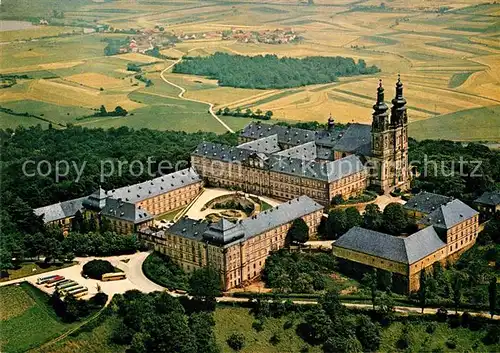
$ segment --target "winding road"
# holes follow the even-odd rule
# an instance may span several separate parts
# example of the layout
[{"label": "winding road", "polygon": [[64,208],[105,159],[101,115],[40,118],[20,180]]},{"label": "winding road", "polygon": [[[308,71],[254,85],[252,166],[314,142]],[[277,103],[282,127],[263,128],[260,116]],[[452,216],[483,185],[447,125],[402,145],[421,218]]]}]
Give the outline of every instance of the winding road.
[{"label": "winding road", "polygon": [[[182,57],[176,61],[162,71],[161,71],[160,75],[163,81],[180,90],[180,93],[178,94],[178,98],[184,100],[199,103],[205,104],[209,106],[208,112],[230,133],[234,133],[234,131],[223,121],[214,113],[213,109],[214,105],[212,103],[193,99],[187,98],[183,96],[186,91],[186,89],[170,81],[165,78],[164,74],[169,70],[176,64],[182,61]],[[193,48],[187,52],[194,50],[201,48]]]}]

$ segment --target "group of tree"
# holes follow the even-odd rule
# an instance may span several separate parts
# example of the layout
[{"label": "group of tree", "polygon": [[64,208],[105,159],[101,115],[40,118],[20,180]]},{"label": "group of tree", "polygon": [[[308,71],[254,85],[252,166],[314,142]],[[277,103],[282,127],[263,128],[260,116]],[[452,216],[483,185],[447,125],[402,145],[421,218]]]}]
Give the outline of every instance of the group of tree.
[{"label": "group of tree", "polygon": [[176,64],[173,69],[173,73],[184,73],[205,76],[218,80],[219,85],[244,88],[269,89],[276,89],[296,87],[307,85],[334,82],[340,77],[378,73],[380,69],[375,66],[368,67],[363,59],[359,59],[357,63],[352,58],[340,57],[309,57],[303,58],[279,57],[275,55],[253,56],[233,55],[218,52],[213,55],[206,57],[189,57]]},{"label": "group of tree", "polygon": [[304,319],[304,323],[300,325],[298,330],[301,337],[310,343],[317,345],[321,343],[324,353],[351,353],[372,352],[377,351],[380,345],[381,339],[380,327],[378,323],[373,322],[369,316],[363,315],[355,315],[351,313],[341,304],[338,293],[334,291],[329,291],[320,298],[319,304],[306,312]]},{"label": "group of tree", "polygon": [[65,322],[73,322],[87,318],[90,314],[104,307],[108,299],[108,295],[100,291],[88,300],[80,299],[75,298],[73,295],[69,294],[63,297],[61,297],[59,293],[56,289],[49,300],[56,314]]},{"label": "group of tree", "polygon": [[127,66],[127,71],[142,72],[142,69],[140,64],[136,63],[128,63]]},{"label": "group of tree", "polygon": [[422,310],[429,305],[438,303],[447,306],[451,307],[456,311],[463,307],[470,307],[474,309],[488,309],[491,314],[497,313],[500,308],[500,298],[497,293],[499,285],[497,282],[498,270],[500,267],[494,267],[490,266],[492,256],[496,256],[496,264],[500,264],[499,247],[489,247],[494,250],[495,254],[488,254],[488,250],[483,249],[476,245],[470,250],[455,264],[449,264],[445,268],[439,263],[435,263],[431,271],[421,271],[420,276],[420,286],[419,291],[412,296],[419,304]]},{"label": "group of tree", "polygon": [[100,117],[119,116],[126,116],[129,112],[120,106],[114,107],[116,108],[112,111],[107,111],[104,105],[101,105],[99,109],[96,113],[91,116],[94,117]]},{"label": "group of tree", "polygon": [[181,353],[216,353],[220,351],[216,343],[213,330],[215,323],[211,311],[197,311],[188,313],[178,299],[165,292],[155,292],[147,294],[134,290],[125,292],[123,295],[115,295],[113,306],[119,321],[112,334],[112,341],[117,344],[127,346],[127,352],[136,353],[148,352]]},{"label": "group of tree", "polygon": [[278,293],[311,293],[324,290],[333,283],[329,276],[336,268],[336,263],[334,257],[325,253],[311,253],[291,252],[286,249],[281,249],[267,257],[264,268],[262,272],[262,278],[268,287],[275,289]]},{"label": "group of tree", "polygon": [[500,178],[500,151],[491,149],[479,143],[464,143],[442,140],[430,140],[416,141],[409,138],[409,160],[416,176],[412,181],[412,189],[416,192],[421,190],[458,198],[467,203],[471,202],[486,191],[494,190]]},{"label": "group of tree", "polygon": [[258,119],[263,120],[269,120],[273,117],[273,112],[269,110],[264,113],[258,108],[254,113],[249,107],[243,111],[242,107],[237,107],[233,110],[227,107],[219,109],[216,113],[218,115],[229,116],[242,117]]},{"label": "group of tree", "polygon": [[88,262],[84,265],[82,269],[82,273],[92,279],[101,280],[103,275],[109,273],[113,273],[115,270],[114,266],[110,262],[106,260],[95,259]]},{"label": "group of tree", "polygon": [[327,239],[336,239],[345,233],[350,229],[355,226],[363,227],[372,230],[386,233],[398,236],[404,233],[413,233],[416,229],[414,220],[408,216],[400,203],[389,203],[382,212],[377,204],[367,204],[365,212],[362,216],[356,207],[340,208],[335,208],[330,211],[327,219],[324,225],[324,237]]},{"label": "group of tree", "polygon": [[172,261],[170,257],[154,251],[145,261],[143,265],[143,269],[146,276],[151,280],[171,290],[182,290],[186,291],[192,296],[193,302],[199,309],[208,310],[213,310],[215,307],[215,298],[222,294],[222,284],[220,272],[210,267],[202,267],[193,271],[188,274],[178,265]]}]

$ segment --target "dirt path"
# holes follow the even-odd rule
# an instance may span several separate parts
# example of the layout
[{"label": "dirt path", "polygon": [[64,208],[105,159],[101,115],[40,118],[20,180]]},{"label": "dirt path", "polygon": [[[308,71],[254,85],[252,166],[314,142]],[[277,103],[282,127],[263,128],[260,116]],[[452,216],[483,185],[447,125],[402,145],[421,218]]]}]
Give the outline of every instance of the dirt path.
[{"label": "dirt path", "polygon": [[[176,61],[163,70],[160,74],[163,81],[180,90],[180,93],[178,94],[178,98],[188,101],[205,104],[209,106],[208,112],[229,132],[234,133],[234,131],[213,112],[214,105],[213,103],[192,99],[184,97],[184,93],[186,92],[186,89],[166,79],[164,75],[167,71],[171,69],[175,64],[179,63],[182,59],[182,57]],[[202,49],[200,48],[193,48],[187,52],[197,49]]]}]

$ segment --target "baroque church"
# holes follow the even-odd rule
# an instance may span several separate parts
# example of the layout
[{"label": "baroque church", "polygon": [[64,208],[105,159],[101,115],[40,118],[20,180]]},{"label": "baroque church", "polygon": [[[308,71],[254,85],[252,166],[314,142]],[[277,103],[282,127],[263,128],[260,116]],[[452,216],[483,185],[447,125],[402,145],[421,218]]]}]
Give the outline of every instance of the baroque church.
[{"label": "baroque church", "polygon": [[369,186],[382,192],[387,193],[397,188],[408,189],[410,181],[408,161],[408,117],[401,79],[398,77],[395,93],[390,110],[384,99],[384,90],[381,80],[377,89],[377,98],[374,107],[372,125],[353,123],[338,127],[330,116],[327,129],[316,131],[285,126],[260,123],[251,123],[244,128],[239,137],[240,144],[236,147],[212,143],[201,143],[191,155],[192,166],[205,182],[214,186],[227,187],[283,199],[292,199],[305,194],[323,205],[328,205],[333,197],[340,196],[345,199],[359,195]]}]

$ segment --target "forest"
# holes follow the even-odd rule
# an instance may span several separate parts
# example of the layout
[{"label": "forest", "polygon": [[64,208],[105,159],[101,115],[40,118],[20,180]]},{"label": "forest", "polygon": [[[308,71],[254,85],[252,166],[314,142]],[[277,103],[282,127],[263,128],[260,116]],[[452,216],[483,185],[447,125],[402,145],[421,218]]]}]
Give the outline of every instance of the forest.
[{"label": "forest", "polygon": [[369,67],[363,59],[359,59],[357,63],[352,58],[340,57],[311,57],[301,58],[279,57],[275,55],[255,56],[232,55],[218,52],[213,55],[206,57],[189,57],[176,64],[173,69],[174,73],[194,74],[218,80],[218,85],[242,88],[265,89],[276,89],[296,87],[307,85],[334,82],[340,77],[379,73],[379,68],[373,65]]}]

